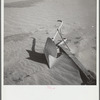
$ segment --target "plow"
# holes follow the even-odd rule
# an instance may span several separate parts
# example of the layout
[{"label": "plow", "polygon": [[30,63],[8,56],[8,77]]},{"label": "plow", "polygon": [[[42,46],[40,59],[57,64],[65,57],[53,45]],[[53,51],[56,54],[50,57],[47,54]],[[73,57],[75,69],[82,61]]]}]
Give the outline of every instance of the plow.
[{"label": "plow", "polygon": [[[54,67],[57,62],[58,58],[64,53],[65,55],[69,57],[69,59],[73,60],[72,61],[77,67],[80,73],[84,74],[82,75],[85,80],[85,83],[83,84],[88,84],[88,85],[92,84],[92,85],[96,84],[96,75],[92,72],[86,69],[83,65],[73,54],[68,46],[66,40],[67,42],[67,38],[64,38],[62,37],[61,28],[63,25],[63,21],[61,20],[56,21],[60,23],[60,26],[58,27],[56,32],[53,38],[48,37],[45,44],[44,51],[45,56],[48,64],[48,66],[50,69]],[[57,35],[59,35],[61,39],[62,40],[58,43],[55,43],[55,40]],[[57,55],[60,54],[59,56]]]}]

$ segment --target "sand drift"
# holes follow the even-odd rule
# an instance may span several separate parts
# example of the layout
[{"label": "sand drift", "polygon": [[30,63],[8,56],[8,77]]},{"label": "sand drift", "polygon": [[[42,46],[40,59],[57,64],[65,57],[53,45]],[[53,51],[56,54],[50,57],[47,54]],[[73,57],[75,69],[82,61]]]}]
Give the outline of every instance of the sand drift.
[{"label": "sand drift", "polygon": [[[95,0],[76,0],[72,2],[73,1],[67,0],[34,0],[5,0],[4,17],[4,84],[7,85],[72,85],[89,84],[93,84],[92,81],[87,81],[89,78],[89,80],[93,79],[95,84],[96,64],[96,29],[96,4]],[[57,19],[60,19],[64,21],[61,31],[58,29],[61,22],[56,22]],[[48,55],[51,51],[51,54],[50,55],[46,57],[45,52],[46,54],[45,49],[46,43],[52,45],[47,47],[47,51],[52,50],[49,52],[47,52]],[[84,66],[86,70],[82,72],[79,68],[77,64],[81,65],[80,64],[80,63]],[[69,56],[73,56],[78,59],[79,63],[76,64]],[[71,54],[72,55],[68,55],[67,52],[66,48],[71,50],[69,50]],[[53,59],[50,64],[54,66],[50,67],[49,60],[49,59]],[[90,76],[87,80],[88,75],[91,76],[92,73],[92,79]],[[54,54],[52,54],[52,51],[53,51]],[[46,41],[50,41],[49,43]]]}]

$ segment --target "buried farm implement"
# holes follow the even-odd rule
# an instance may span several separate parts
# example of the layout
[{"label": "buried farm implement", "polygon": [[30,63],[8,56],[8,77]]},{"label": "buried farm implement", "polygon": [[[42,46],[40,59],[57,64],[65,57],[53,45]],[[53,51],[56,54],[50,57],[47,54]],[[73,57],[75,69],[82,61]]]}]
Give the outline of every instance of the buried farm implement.
[{"label": "buried farm implement", "polygon": [[[77,67],[81,75],[82,72],[82,76],[83,78],[84,84],[96,84],[96,77],[94,73],[92,72],[87,70],[82,64],[71,52],[66,42],[67,40],[67,39],[62,37],[61,30],[62,24],[63,26],[63,21],[59,20],[57,21],[61,23],[55,34],[53,38],[49,38],[48,36],[44,49],[44,53],[49,67],[50,68],[54,67],[57,62],[59,62],[59,59],[57,59],[61,56],[58,56],[58,54],[59,52],[62,56],[63,52],[67,57],[68,55],[69,59],[73,60],[72,61]],[[54,42],[57,35],[58,34],[59,34],[61,38],[61,42],[60,42],[56,44],[54,43],[56,42]]]}]

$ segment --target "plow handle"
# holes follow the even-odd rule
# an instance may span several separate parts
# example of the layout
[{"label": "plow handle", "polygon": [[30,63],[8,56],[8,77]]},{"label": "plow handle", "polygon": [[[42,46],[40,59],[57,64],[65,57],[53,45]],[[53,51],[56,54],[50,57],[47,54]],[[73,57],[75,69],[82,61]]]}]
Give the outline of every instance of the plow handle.
[{"label": "plow handle", "polygon": [[53,38],[51,39],[54,41],[58,33],[58,30],[60,30],[63,24],[63,21],[62,20],[58,20],[56,21],[61,22],[60,26],[58,27],[56,32]]}]

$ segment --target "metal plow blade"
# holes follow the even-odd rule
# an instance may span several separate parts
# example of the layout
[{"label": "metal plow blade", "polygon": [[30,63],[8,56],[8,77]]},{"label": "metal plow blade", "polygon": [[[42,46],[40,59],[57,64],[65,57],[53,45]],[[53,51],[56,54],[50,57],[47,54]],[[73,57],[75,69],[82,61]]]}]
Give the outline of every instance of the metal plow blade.
[{"label": "metal plow blade", "polygon": [[55,64],[57,55],[57,49],[55,44],[52,40],[52,39],[48,37],[44,48],[44,53],[48,63],[50,69],[54,64]]}]

